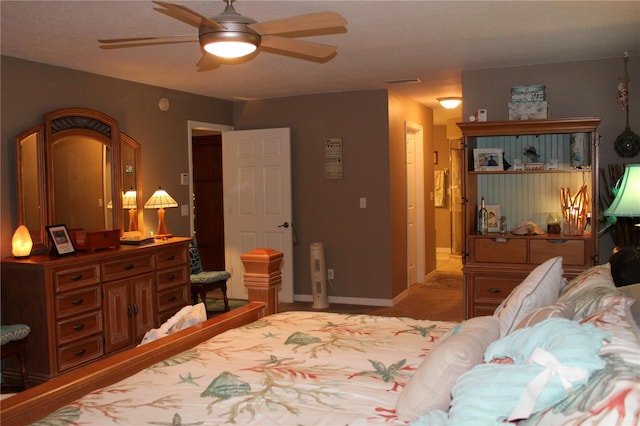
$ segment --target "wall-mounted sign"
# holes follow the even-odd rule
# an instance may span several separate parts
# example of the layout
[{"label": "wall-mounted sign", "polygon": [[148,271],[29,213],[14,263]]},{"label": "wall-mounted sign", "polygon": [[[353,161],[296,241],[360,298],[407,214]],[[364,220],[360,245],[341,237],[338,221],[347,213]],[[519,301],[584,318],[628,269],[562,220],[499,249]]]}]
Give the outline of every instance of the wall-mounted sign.
[{"label": "wall-mounted sign", "polygon": [[327,138],[324,143],[325,155],[325,179],[343,179],[343,165],[342,142],[342,138]]}]

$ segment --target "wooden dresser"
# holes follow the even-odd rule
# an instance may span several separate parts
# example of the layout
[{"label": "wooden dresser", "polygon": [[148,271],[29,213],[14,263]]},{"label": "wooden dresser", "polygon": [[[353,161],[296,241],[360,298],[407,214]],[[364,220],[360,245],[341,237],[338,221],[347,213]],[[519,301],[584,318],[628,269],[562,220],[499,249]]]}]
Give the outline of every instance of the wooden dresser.
[{"label": "wooden dresser", "polygon": [[[127,348],[137,345],[148,330],[155,328],[185,305],[190,304],[188,238],[177,237],[141,246],[128,246],[89,253],[80,252],[68,257],[54,257],[46,255],[36,255],[26,259],[5,258],[2,262],[2,324],[23,323],[31,327],[27,349],[27,366],[31,383],[45,382],[55,376]],[[16,369],[12,364],[7,364],[5,372],[9,378]]]}]

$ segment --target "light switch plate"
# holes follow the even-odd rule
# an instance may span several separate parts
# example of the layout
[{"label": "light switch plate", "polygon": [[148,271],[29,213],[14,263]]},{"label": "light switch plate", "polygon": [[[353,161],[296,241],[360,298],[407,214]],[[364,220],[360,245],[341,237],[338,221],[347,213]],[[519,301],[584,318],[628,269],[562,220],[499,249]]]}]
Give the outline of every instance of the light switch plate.
[{"label": "light switch plate", "polygon": [[189,185],[189,174],[187,173],[181,173],[180,177],[181,185]]}]

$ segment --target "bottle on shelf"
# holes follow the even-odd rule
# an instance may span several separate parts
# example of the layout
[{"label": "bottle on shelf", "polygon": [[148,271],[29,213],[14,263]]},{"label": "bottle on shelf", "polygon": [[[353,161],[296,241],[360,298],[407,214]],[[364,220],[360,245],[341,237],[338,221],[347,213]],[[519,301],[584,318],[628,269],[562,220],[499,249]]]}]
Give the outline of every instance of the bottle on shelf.
[{"label": "bottle on shelf", "polygon": [[488,234],[488,213],[485,204],[485,197],[483,196],[481,200],[481,207],[478,213],[478,230],[479,234],[484,235]]}]

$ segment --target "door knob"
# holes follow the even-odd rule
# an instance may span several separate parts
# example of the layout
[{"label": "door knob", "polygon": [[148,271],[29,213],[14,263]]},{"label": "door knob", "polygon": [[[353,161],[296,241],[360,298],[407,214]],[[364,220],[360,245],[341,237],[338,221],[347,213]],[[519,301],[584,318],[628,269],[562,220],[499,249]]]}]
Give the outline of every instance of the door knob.
[{"label": "door knob", "polygon": [[278,225],[279,228],[288,228],[290,226],[288,222],[284,222],[282,225]]}]

